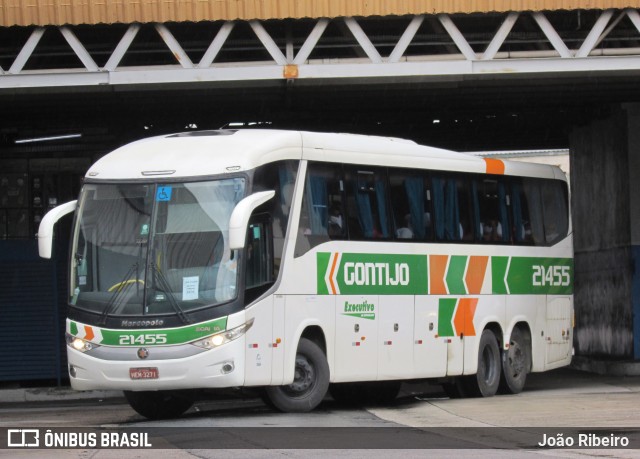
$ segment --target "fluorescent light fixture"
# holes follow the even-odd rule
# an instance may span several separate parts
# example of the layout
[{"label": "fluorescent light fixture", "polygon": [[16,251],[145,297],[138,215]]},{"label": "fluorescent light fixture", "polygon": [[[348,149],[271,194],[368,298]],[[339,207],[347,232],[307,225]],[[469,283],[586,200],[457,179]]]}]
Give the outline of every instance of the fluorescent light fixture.
[{"label": "fluorescent light fixture", "polygon": [[32,143],[52,141],[59,140],[73,139],[82,137],[82,133],[75,133],[77,134],[72,134],[53,136],[42,137],[22,139],[15,140],[14,144],[19,144]]}]

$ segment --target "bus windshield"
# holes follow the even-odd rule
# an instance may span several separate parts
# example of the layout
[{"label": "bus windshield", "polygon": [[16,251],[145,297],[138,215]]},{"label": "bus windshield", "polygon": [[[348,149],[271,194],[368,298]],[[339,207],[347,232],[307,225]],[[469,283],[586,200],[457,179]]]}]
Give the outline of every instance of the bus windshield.
[{"label": "bus windshield", "polygon": [[80,309],[107,316],[146,316],[176,314],[184,318],[184,313],[232,301],[237,295],[237,254],[229,248],[228,227],[230,216],[235,206],[245,194],[245,178],[231,178],[211,181],[165,184],[86,184],[82,190],[73,238],[70,303]]}]

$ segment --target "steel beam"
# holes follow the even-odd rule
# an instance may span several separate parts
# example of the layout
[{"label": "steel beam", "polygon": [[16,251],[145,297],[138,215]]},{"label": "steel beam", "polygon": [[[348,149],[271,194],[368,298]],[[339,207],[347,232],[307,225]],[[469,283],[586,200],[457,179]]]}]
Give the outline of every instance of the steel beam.
[{"label": "steel beam", "polygon": [[[70,25],[57,28],[85,68],[57,68],[25,71],[27,61],[37,52],[39,57],[51,52],[50,61],[61,51],[40,39],[46,31],[55,29],[35,28],[8,70],[0,69],[0,88],[15,88],[136,84],[279,80],[308,80],[316,78],[326,80],[346,78],[428,78],[472,76],[478,78],[494,75],[533,74],[560,72],[565,75],[593,72],[640,72],[640,51],[631,40],[618,43],[608,36],[625,16],[629,17],[639,35],[635,39],[640,41],[640,15],[636,9],[625,9],[614,18],[614,10],[603,11],[592,28],[587,31],[579,49],[573,51],[569,49],[559,33],[543,13],[506,13],[498,30],[487,39],[485,52],[476,54],[470,44],[471,39],[477,40],[477,36],[465,37],[449,15],[421,15],[413,17],[395,44],[387,37],[384,45],[394,47],[388,57],[383,57],[357,20],[353,18],[319,19],[307,37],[293,36],[292,31],[297,29],[284,22],[286,46],[284,53],[259,21],[248,22],[257,39],[244,37],[242,45],[267,51],[272,60],[267,62],[251,60],[255,53],[239,54],[236,62],[214,63],[220,52],[224,51],[236,22],[222,23],[197,66],[192,62],[183,47],[165,25],[130,25],[103,68],[99,68],[87,50],[91,48],[82,44]],[[142,27],[154,27],[176,60],[176,64],[121,67],[121,61],[132,52],[131,45]],[[539,38],[540,42],[549,42],[553,49],[538,50],[534,48],[501,51],[509,41],[512,29],[522,14],[531,14],[546,38]],[[362,54],[357,58],[344,58],[344,51],[331,55],[333,49],[354,45],[350,34],[354,37]],[[321,39],[331,21],[343,27],[347,37],[332,37],[323,43]],[[415,55],[416,51],[434,45],[441,46],[433,54]],[[322,59],[311,59],[312,54],[322,45]],[[303,43],[296,55],[294,43]],[[596,49],[603,40],[608,45]],[[440,54],[443,45],[449,53]],[[231,50],[238,46],[235,42],[229,45]]]},{"label": "steel beam", "polygon": [[21,50],[11,66],[8,73],[13,74],[18,74],[23,70],[24,66],[32,54],[40,40],[46,29],[39,27],[33,30],[29,38]]},{"label": "steel beam", "polygon": [[224,23],[198,64],[198,68],[203,68],[210,67],[220,51],[234,27],[235,23],[232,21],[228,21]]},{"label": "steel beam", "polygon": [[140,24],[131,24],[125,33],[108,60],[104,68],[104,69],[108,71],[112,71],[116,69],[129,48],[140,29]]},{"label": "steel beam", "polygon": [[347,26],[355,38],[362,49],[373,63],[382,63],[382,57],[355,19],[351,17],[348,17],[343,19]]},{"label": "steel beam", "polygon": [[171,51],[176,59],[184,69],[190,69],[194,67],[193,63],[170,31],[162,24],[156,24],[155,27],[162,39]]},{"label": "steel beam", "polygon": [[269,53],[273,59],[277,64],[283,66],[288,64],[287,60],[285,56],[272,38],[264,28],[259,21],[254,20],[249,22],[251,27],[258,38],[262,44]]},{"label": "steel beam", "polygon": [[418,15],[413,18],[409,24],[388,58],[388,62],[394,63],[399,61],[406,51],[408,47],[413,40],[418,30],[424,21],[425,15]]}]

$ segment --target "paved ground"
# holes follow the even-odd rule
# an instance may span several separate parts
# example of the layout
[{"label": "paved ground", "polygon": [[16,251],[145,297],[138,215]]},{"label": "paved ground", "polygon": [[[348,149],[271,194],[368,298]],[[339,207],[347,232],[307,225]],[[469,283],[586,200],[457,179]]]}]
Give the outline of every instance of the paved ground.
[{"label": "paved ground", "polygon": [[[148,422],[133,412],[123,401],[118,392],[98,392],[81,394],[65,389],[22,389],[0,390],[0,427],[95,426],[135,429],[167,428],[176,429],[179,435],[168,439],[166,444],[178,449],[146,451],[99,450],[12,451],[0,450],[0,457],[37,457],[103,459],[131,457],[154,458],[159,454],[169,458],[260,457],[370,457],[401,458],[421,456],[440,457],[554,457],[640,457],[640,449],[543,450],[534,448],[525,450],[467,449],[452,451],[437,449],[414,451],[398,449],[376,450],[258,450],[209,450],[197,448],[198,441],[226,427],[271,427],[285,430],[289,427],[319,429],[316,435],[322,435],[323,428],[363,427],[365,435],[371,435],[371,429],[393,429],[405,426],[431,429],[434,433],[434,441],[450,440],[443,443],[499,448],[502,440],[507,444],[516,436],[522,444],[535,445],[541,438],[529,428],[582,431],[589,428],[598,428],[602,432],[618,433],[629,427],[640,433],[640,376],[606,376],[569,369],[563,369],[543,374],[530,375],[525,392],[515,396],[499,396],[486,399],[448,399],[439,387],[425,384],[405,384],[401,396],[394,405],[386,407],[367,406],[359,409],[345,409],[328,400],[315,412],[302,415],[290,415],[273,412],[256,400],[199,403],[185,416],[176,420]],[[401,429],[394,441],[408,433],[409,429]],[[78,396],[90,397],[79,401]]]}]

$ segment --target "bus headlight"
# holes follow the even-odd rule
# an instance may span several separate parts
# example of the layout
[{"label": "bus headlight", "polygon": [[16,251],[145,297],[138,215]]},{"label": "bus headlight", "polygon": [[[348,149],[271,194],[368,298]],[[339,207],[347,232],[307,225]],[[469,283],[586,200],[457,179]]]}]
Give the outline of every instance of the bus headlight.
[{"label": "bus headlight", "polygon": [[86,352],[99,346],[91,342],[72,335],[66,332],[65,336],[67,345],[78,351],[82,352]]},{"label": "bus headlight", "polygon": [[223,345],[240,337],[246,333],[251,327],[253,325],[254,319],[250,319],[249,321],[235,328],[213,335],[211,335],[191,343],[196,346],[206,349],[211,349]]}]

